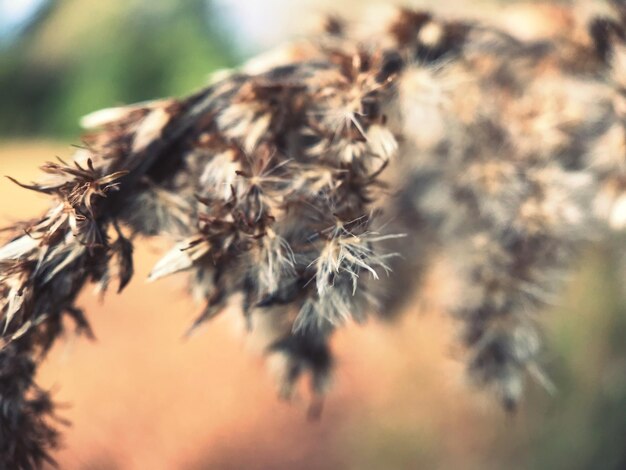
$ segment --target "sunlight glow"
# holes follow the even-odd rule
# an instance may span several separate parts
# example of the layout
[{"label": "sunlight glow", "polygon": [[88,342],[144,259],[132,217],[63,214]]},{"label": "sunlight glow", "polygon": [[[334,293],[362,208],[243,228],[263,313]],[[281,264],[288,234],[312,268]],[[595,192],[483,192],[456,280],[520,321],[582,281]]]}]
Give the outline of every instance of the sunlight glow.
[{"label": "sunlight glow", "polygon": [[0,35],[4,35],[13,31],[14,29],[18,28],[25,22],[41,7],[45,0],[0,0]]}]

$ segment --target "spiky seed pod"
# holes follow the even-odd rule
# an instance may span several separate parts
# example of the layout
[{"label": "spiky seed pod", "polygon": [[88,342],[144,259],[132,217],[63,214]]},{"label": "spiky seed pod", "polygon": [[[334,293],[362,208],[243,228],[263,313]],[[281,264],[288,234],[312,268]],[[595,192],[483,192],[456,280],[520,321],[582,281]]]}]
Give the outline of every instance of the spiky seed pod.
[{"label": "spiky seed pod", "polygon": [[329,384],[333,361],[329,344],[335,328],[373,313],[392,318],[409,292],[419,292],[422,276],[436,259],[447,258],[457,291],[443,303],[460,324],[470,377],[479,385],[493,390],[507,409],[517,406],[528,373],[546,383],[540,370],[540,337],[536,313],[557,294],[566,270],[579,247],[608,228],[626,226],[624,57],[626,13],[618,1],[611,16],[589,17],[581,28],[575,8],[571,13],[573,29],[555,32],[550,43],[526,43],[494,27],[473,22],[446,21],[421,11],[400,10],[368,29],[334,18],[327,22],[323,33],[253,61],[238,71],[225,74],[191,97],[99,111],[82,120],[91,130],[73,161],[45,164],[46,180],[25,187],[51,196],[53,207],[40,219],[13,227],[13,237],[0,251],[0,463],[7,468],[40,468],[59,438],[49,419],[55,415],[48,395],[33,383],[34,369],[62,331],[64,317],[72,318],[78,331],[92,334],[75,298],[87,282],[95,282],[102,293],[116,277],[120,291],[133,277],[132,243],[137,237],[166,236],[173,245],[149,274],[152,281],[184,270],[190,273],[192,293],[206,304],[191,329],[218,314],[237,298],[257,344],[261,345],[281,383],[281,396],[292,396],[302,375],[310,375],[316,415]]}]

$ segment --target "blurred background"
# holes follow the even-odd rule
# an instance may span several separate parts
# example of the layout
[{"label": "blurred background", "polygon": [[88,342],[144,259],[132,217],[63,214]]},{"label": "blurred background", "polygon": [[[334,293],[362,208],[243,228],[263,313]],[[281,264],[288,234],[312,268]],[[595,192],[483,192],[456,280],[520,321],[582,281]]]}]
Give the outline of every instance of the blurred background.
[{"label": "blurred background", "polygon": [[[183,279],[166,280],[154,285],[141,282],[158,257],[155,244],[146,242],[137,248],[137,277],[124,294],[101,302],[89,291],[80,302],[86,307],[98,339],[95,343],[69,335],[57,345],[40,373],[40,384],[53,390],[72,426],[64,429],[64,446],[56,456],[61,469],[87,470],[142,469],[220,470],[225,469],[345,469],[349,470],[468,469],[626,469],[626,304],[622,290],[622,264],[615,248],[623,239],[584,252],[562,302],[545,315],[548,371],[558,390],[552,397],[534,383],[517,415],[506,415],[486,396],[471,389],[464,379],[460,354],[455,348],[455,326],[439,312],[421,309],[419,301],[395,324],[376,323],[344,329],[336,336],[337,377],[320,422],[307,422],[305,397],[290,404],[280,402],[259,358],[246,353],[246,342],[236,333],[229,315],[221,316],[188,341],[180,339],[199,309],[183,295]],[[71,144],[80,142],[78,117],[99,108],[172,95],[182,95],[202,86],[211,71],[232,66],[290,36],[302,32],[317,12],[330,8],[338,12],[364,6],[365,1],[225,0],[0,0],[0,172],[26,182],[37,178],[38,165],[57,156],[67,157],[72,154]],[[436,1],[438,8],[461,10],[512,26],[524,17],[522,34],[550,32],[550,5],[448,1]],[[0,182],[0,221],[2,225],[35,215],[47,207],[44,200],[4,180]],[[433,278],[434,290],[446,280]]]}]

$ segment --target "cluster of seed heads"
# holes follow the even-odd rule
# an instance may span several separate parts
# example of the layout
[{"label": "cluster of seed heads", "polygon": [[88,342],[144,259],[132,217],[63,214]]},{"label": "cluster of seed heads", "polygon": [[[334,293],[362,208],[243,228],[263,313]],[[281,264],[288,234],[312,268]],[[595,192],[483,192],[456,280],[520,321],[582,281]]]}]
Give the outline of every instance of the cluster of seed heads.
[{"label": "cluster of seed heads", "polygon": [[102,293],[114,281],[121,291],[133,275],[133,242],[144,237],[167,237],[173,246],[151,271],[151,281],[182,271],[190,273],[192,293],[206,304],[193,327],[219,314],[236,299],[253,335],[262,335],[269,361],[277,368],[283,395],[289,398],[302,375],[309,375],[315,397],[325,394],[333,361],[328,342],[334,330],[349,320],[361,321],[368,315],[392,316],[407,300],[420,295],[425,270],[444,259],[455,289],[443,305],[460,323],[470,377],[479,385],[491,390],[508,409],[516,406],[528,374],[541,379],[536,313],[558,292],[563,275],[577,249],[596,235],[626,226],[626,6],[613,1],[602,15],[579,15],[577,8],[563,9],[572,26],[545,41],[521,41],[495,27],[474,22],[444,21],[422,11],[403,10],[367,28],[334,17],[326,21],[324,30],[226,74],[192,96],[105,110],[86,117],[82,123],[90,130],[72,161],[45,164],[45,180],[24,187],[50,196],[53,206],[42,218],[12,227],[12,237],[0,252],[0,468],[39,469],[57,443],[54,407],[48,394],[34,384],[34,371],[70,319],[80,332],[91,334],[85,315],[74,303],[86,283],[95,283]]}]

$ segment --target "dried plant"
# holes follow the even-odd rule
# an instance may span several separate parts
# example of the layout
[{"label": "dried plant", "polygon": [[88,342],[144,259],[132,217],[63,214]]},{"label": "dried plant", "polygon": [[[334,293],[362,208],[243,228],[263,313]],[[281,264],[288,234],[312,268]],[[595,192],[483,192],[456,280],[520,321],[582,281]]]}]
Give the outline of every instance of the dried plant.
[{"label": "dried plant", "polygon": [[83,333],[90,334],[89,324],[74,301],[86,282],[95,282],[103,293],[115,278],[120,291],[133,277],[132,242],[136,237],[168,236],[174,246],[151,271],[151,281],[183,270],[191,273],[191,291],[207,304],[193,327],[221,312],[236,293],[253,334],[264,335],[268,357],[282,381],[281,393],[288,397],[303,374],[309,374],[315,395],[326,391],[333,362],[328,343],[333,331],[349,319],[362,320],[369,314],[393,315],[408,292],[419,292],[422,271],[443,254],[451,264],[458,293],[447,301],[448,310],[460,321],[471,379],[494,392],[507,409],[519,401],[527,372],[541,379],[536,314],[557,292],[576,249],[598,234],[626,226],[626,7],[615,1],[605,15],[579,14],[578,8],[564,9],[570,26],[544,42],[524,42],[485,24],[442,20],[420,11],[403,10],[367,31],[333,17],[324,31],[234,71],[190,97],[99,111],[82,121],[91,130],[72,161],[45,164],[46,180],[25,187],[49,195],[55,203],[43,218],[13,227],[13,237],[0,251],[0,460],[4,469],[40,468],[58,441],[51,398],[32,381],[35,369],[61,332],[67,316]]}]

